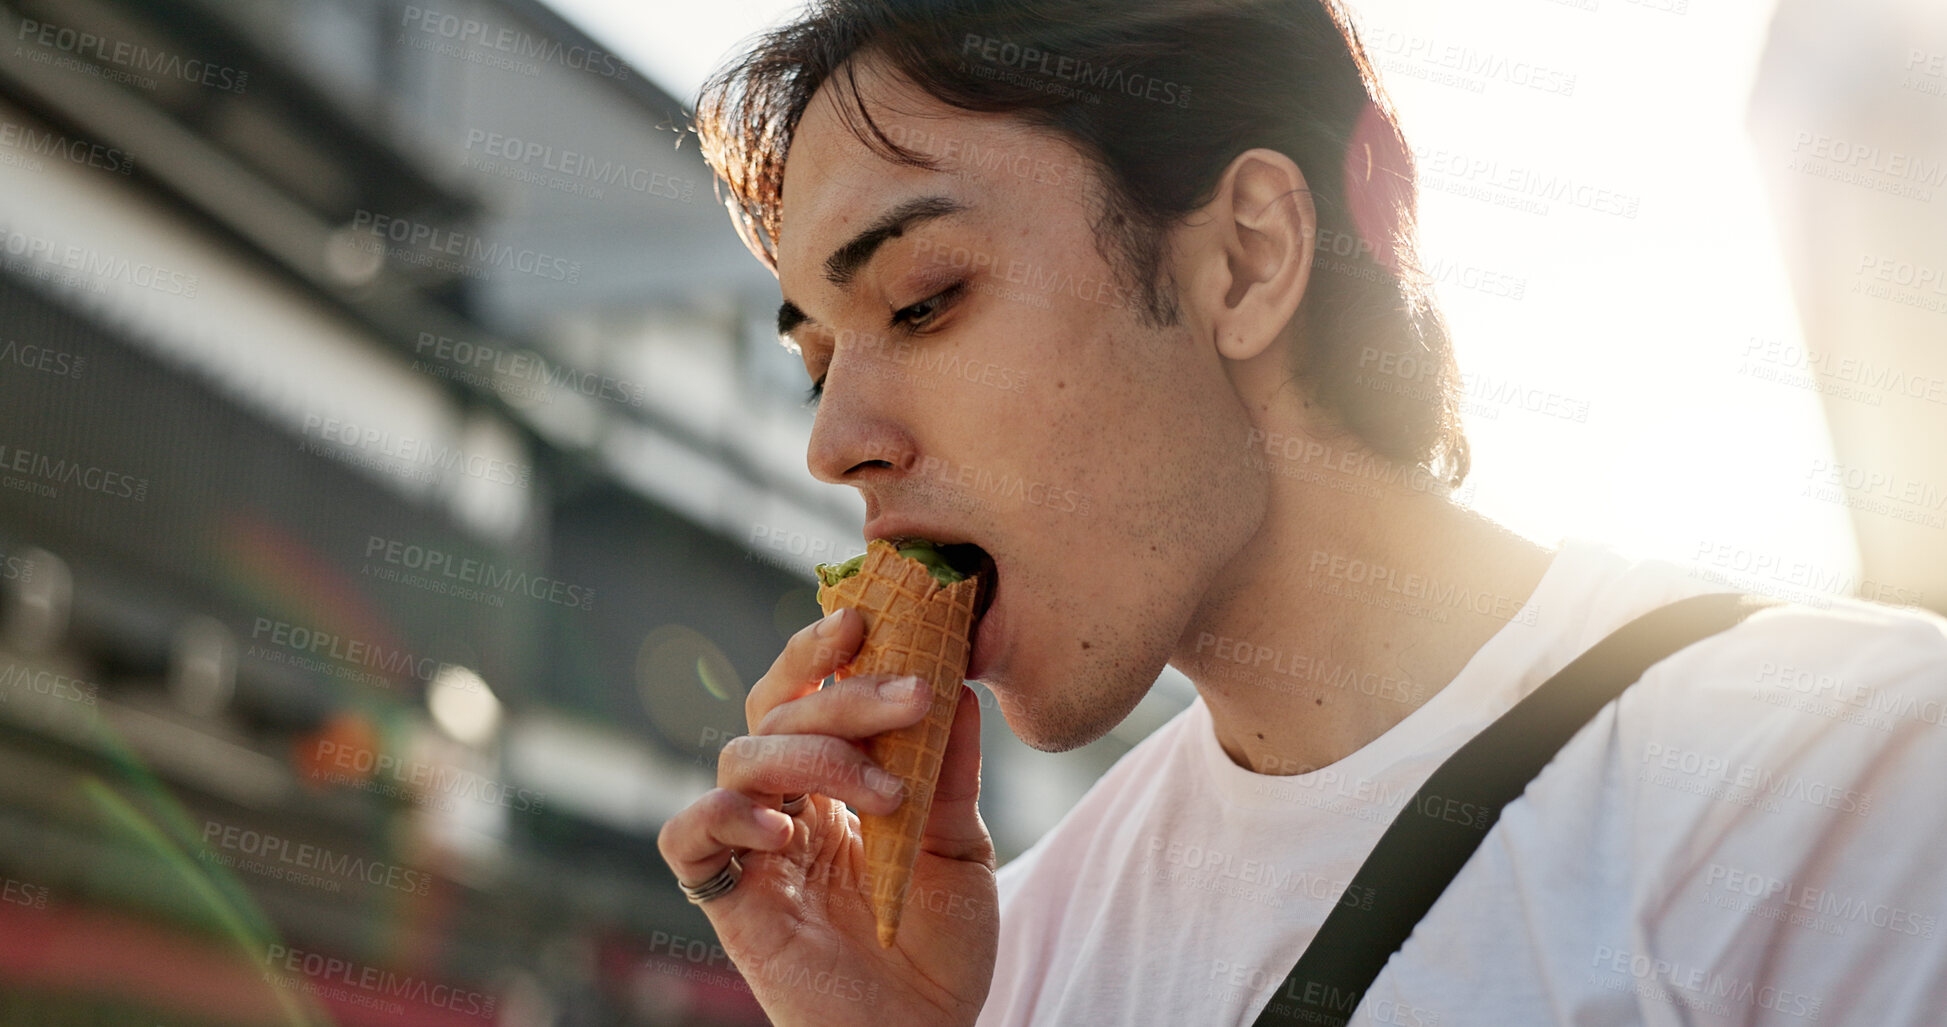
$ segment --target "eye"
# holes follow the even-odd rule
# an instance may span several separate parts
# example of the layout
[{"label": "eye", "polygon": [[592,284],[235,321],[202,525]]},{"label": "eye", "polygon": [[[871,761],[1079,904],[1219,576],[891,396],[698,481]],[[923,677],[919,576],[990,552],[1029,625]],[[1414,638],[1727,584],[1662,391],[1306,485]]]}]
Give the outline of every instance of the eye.
[{"label": "eye", "polygon": [[893,312],[889,327],[911,333],[924,330],[937,315],[949,307],[962,293],[965,282],[953,285],[917,303]]},{"label": "eye", "polygon": [[821,375],[817,380],[813,382],[807,391],[804,402],[807,407],[816,408],[821,401],[825,377]]}]

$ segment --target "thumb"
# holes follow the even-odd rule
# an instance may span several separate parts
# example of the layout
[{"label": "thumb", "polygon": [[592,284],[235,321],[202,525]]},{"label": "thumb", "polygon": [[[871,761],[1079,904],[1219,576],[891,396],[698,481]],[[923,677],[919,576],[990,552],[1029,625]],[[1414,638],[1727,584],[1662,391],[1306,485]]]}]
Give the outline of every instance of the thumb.
[{"label": "thumb", "polygon": [[996,861],[991,838],[978,812],[981,757],[979,745],[981,716],[976,692],[962,684],[922,844],[922,850],[947,858],[982,862],[992,868]]}]

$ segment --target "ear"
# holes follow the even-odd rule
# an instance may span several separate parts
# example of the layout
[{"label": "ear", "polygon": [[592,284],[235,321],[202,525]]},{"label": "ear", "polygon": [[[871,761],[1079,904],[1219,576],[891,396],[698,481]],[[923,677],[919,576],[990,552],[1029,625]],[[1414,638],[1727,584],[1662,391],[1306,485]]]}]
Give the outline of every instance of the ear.
[{"label": "ear", "polygon": [[1199,266],[1191,270],[1203,322],[1222,357],[1246,361],[1258,355],[1284,334],[1307,290],[1316,244],[1316,214],[1308,184],[1300,168],[1283,153],[1261,148],[1246,151],[1234,159],[1221,178],[1214,197],[1196,220],[1190,253]]}]

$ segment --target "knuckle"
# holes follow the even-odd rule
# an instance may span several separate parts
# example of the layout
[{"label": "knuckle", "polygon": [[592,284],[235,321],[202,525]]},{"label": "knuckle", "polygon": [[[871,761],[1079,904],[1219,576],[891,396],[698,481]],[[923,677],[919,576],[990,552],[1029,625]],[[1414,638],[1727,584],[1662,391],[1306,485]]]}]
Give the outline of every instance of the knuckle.
[{"label": "knuckle", "polygon": [[717,788],[704,796],[697,805],[708,820],[721,820],[733,814],[740,798],[735,792],[722,788]]},{"label": "knuckle", "polygon": [[673,865],[675,861],[672,855],[672,846],[676,833],[680,830],[678,826],[682,813],[678,815],[665,823],[658,832],[657,839],[658,850],[665,862]]},{"label": "knuckle", "polygon": [[754,724],[759,720],[763,712],[761,696],[767,693],[766,685],[769,677],[768,675],[754,686],[746,696],[745,703],[746,724]]},{"label": "knuckle", "polygon": [[779,729],[794,712],[787,709],[792,703],[786,703],[773,708],[760,719],[753,727],[751,732],[752,736],[772,735],[782,733]]}]

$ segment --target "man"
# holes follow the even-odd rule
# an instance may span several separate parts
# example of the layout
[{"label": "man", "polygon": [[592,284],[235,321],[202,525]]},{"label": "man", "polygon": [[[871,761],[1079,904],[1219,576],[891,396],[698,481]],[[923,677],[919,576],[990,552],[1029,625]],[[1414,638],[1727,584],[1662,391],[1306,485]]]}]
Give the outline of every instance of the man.
[{"label": "man", "polygon": [[[1370,901],[1347,884],[1392,817],[1443,759],[1574,657],[1635,616],[1703,588],[1673,569],[1578,544],[1553,553],[1462,508],[1448,494],[1467,472],[1450,345],[1415,262],[1410,152],[1344,18],[1317,0],[1090,2],[830,0],[706,86],[698,127],[747,240],[781,279],[780,328],[822,395],[808,457],[815,476],[859,488],[869,508],[865,535],[979,544],[995,561],[996,597],[979,626],[969,676],[988,683],[1018,736],[1051,752],[1098,739],[1136,704],[1167,661],[1196,683],[1199,701],[1128,754],[1046,838],[1000,871],[977,810],[979,706],[963,693],[898,944],[880,950],[862,892],[856,809],[888,812],[900,800],[854,743],[922,715],[906,683],[855,678],[818,688],[860,644],[860,621],[844,611],[798,633],[747,699],[751,735],[724,749],[716,788],[665,826],[660,846],[776,1023],[1248,1024],[1335,905]],[[1399,1024],[1717,1022],[1933,1023],[1947,1004],[1946,891],[1927,865],[1947,815],[1928,790],[1946,775],[1947,634],[1938,618],[1840,602],[1832,612],[1774,609],[1664,661],[1583,729],[1499,822],[1358,1007],[1355,1021]]]}]

